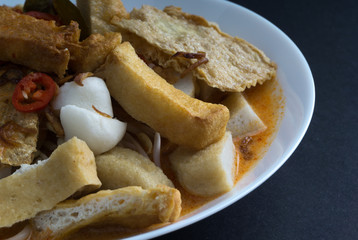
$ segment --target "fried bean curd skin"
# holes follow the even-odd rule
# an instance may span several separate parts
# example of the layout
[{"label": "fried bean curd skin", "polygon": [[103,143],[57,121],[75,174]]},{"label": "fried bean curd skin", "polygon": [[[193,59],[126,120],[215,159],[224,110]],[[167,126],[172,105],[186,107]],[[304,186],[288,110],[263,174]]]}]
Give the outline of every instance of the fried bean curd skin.
[{"label": "fried bean curd skin", "polygon": [[59,146],[51,155],[49,159],[32,165],[24,165],[13,174],[0,180],[0,227],[7,227],[11,226],[15,223],[34,217],[38,212],[51,209],[58,203],[66,199],[78,191],[87,192],[99,188],[101,184],[97,176],[94,156],[86,144],[86,143],[76,138],[74,138]]},{"label": "fried bean curd skin", "polygon": [[111,32],[116,30],[116,27],[110,23],[111,19],[115,16],[119,18],[129,18],[129,14],[124,7],[122,1],[118,0],[77,0],[77,5],[87,24],[90,27],[91,33],[98,33],[103,34],[107,32]]},{"label": "fried bean curd skin", "polygon": [[77,22],[71,22],[70,25],[57,27],[54,21],[39,20],[33,17],[18,13],[6,7],[0,7],[0,61],[7,61],[26,66],[32,69],[42,72],[54,73],[59,76],[63,76],[67,68],[70,57],[69,45],[78,44],[80,33]]},{"label": "fried bean curd skin", "polygon": [[157,187],[159,185],[166,185],[170,187],[174,187],[173,183],[168,178],[159,167],[158,167],[148,158],[128,148],[116,147],[109,151],[96,157],[97,172],[98,176],[102,183],[102,189],[116,189],[121,187],[134,186],[140,186],[145,189]]},{"label": "fried bean curd skin", "polygon": [[61,203],[51,210],[39,213],[31,222],[36,230],[34,234],[35,239],[39,240],[52,239],[56,240],[61,239],[67,235],[87,225],[94,225],[115,224],[131,228],[142,228],[157,223],[173,222],[180,216],[181,208],[181,201],[180,192],[176,189],[165,186],[145,190],[140,187],[131,186],[114,190],[103,190],[93,194],[88,195],[78,200],[69,200]]},{"label": "fried bean curd skin", "polygon": [[226,132],[225,136],[219,141],[199,151],[194,151],[184,147],[177,148],[169,157],[172,168],[174,171],[177,178],[182,186],[191,194],[204,197],[213,196],[229,191],[234,185],[235,170],[236,172],[237,170],[236,166],[238,166],[236,152],[230,132]]},{"label": "fried bean curd skin", "polygon": [[247,88],[260,84],[267,80],[273,79],[276,74],[276,64],[271,61],[263,52],[251,44],[244,40],[236,37],[232,37],[225,33],[221,32],[218,26],[207,21],[202,17],[182,12],[180,8],[172,6],[166,8],[162,11],[150,6],[145,5],[141,8],[132,10],[130,14],[130,19],[121,19],[114,17],[111,22],[117,27],[122,36],[124,41],[129,41],[133,45],[137,52],[149,60],[155,62],[164,67],[172,67],[182,74],[185,71],[200,60],[188,59],[181,57],[174,57],[177,52],[198,53],[205,53],[208,62],[199,66],[192,70],[194,76],[204,81],[210,86],[225,91],[240,92]]},{"label": "fried bean curd skin", "polygon": [[149,67],[138,57],[130,43],[126,42],[115,49],[108,57],[106,62],[97,74],[105,79],[112,97],[134,118],[147,124],[172,142],[179,145],[183,145],[197,149],[201,149],[220,139],[224,135],[229,116],[229,111],[224,105],[206,103],[197,99],[191,97],[169,84]]},{"label": "fried bean curd skin", "polygon": [[22,164],[29,164],[33,161],[36,150],[38,136],[39,130],[39,119],[37,113],[23,113],[19,112],[13,107],[11,103],[0,102],[0,163],[7,164],[13,166],[19,166]]}]

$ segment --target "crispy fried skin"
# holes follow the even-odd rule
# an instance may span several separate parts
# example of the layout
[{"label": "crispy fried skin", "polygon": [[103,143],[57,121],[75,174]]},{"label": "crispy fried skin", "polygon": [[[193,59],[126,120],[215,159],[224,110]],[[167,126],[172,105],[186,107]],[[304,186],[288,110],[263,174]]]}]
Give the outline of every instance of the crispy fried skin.
[{"label": "crispy fried skin", "polygon": [[120,44],[122,39],[120,33],[107,32],[103,35],[99,34],[93,34],[79,44],[70,46],[71,58],[69,65],[71,70],[79,73],[82,72],[92,72],[102,64],[104,63],[107,56],[114,48]]},{"label": "crispy fried skin", "polygon": [[116,224],[122,226],[132,228],[140,228],[147,227],[156,223],[164,223],[176,221],[180,215],[181,211],[181,197],[180,193],[177,189],[165,186],[160,186],[155,188],[145,189],[135,186],[131,186],[112,190],[103,190],[93,194],[88,195],[78,200],[68,200],[61,203],[49,211],[43,211],[30,221],[37,231],[34,231],[34,239],[41,240],[50,239],[59,240],[63,238],[85,226],[92,225]]},{"label": "crispy fried skin", "polygon": [[81,13],[84,17],[87,24],[90,28],[92,33],[98,33],[103,34],[106,32],[116,31],[114,30],[117,28],[110,23],[111,19],[115,16],[119,18],[129,18],[129,14],[124,7],[121,0],[77,0],[77,5]]},{"label": "crispy fried skin", "polygon": [[176,89],[157,74],[138,57],[130,43],[126,42],[118,47],[109,55],[105,64],[97,74],[105,79],[111,94],[128,113],[134,118],[147,124],[174,143],[191,147],[197,149],[201,149],[218,140],[224,135],[229,116],[229,111],[224,105],[206,103],[197,99],[190,97],[181,91]]},{"label": "crispy fried skin", "polygon": [[66,199],[75,193],[79,191],[87,193],[99,188],[101,184],[97,176],[96,171],[95,159],[93,154],[85,142],[76,138],[72,139],[59,146],[51,155],[49,159],[32,165],[23,166],[13,174],[0,180],[0,227],[7,227],[11,226],[15,223],[34,217],[38,212],[51,209],[58,203]]},{"label": "crispy fried skin", "polygon": [[6,103],[0,102],[0,163],[7,164],[13,166],[19,166],[22,164],[30,164],[33,160],[36,149],[37,139],[39,131],[39,121],[37,113],[23,113],[19,112],[13,107],[11,103]]},{"label": "crispy fried skin", "polygon": [[260,84],[275,77],[276,73],[276,65],[260,50],[251,44],[244,40],[221,32],[218,26],[207,21],[202,17],[182,12],[180,8],[171,6],[167,7],[162,11],[151,6],[144,5],[139,9],[134,9],[130,14],[130,19],[121,19],[114,17],[111,22],[117,27],[122,36],[124,41],[129,41],[133,45],[137,52],[142,55],[147,59],[157,63],[164,67],[172,67],[179,72],[183,72],[196,61],[179,57],[171,57],[177,52],[205,52],[208,62],[199,66],[193,70],[193,76],[204,81],[210,86],[225,91],[240,92],[247,88]]},{"label": "crispy fried skin", "polygon": [[65,73],[70,57],[69,46],[78,43],[80,32],[77,22],[72,22],[67,26],[57,27],[54,21],[39,20],[33,17],[18,13],[6,7],[0,7],[0,60],[5,61],[9,61],[18,64],[23,65],[38,71],[45,72],[54,73],[61,76]]}]

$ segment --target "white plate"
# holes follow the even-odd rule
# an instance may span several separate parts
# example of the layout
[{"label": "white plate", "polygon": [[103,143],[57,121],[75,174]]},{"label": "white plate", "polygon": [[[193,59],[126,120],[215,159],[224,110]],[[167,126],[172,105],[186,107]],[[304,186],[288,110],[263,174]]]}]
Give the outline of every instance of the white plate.
[{"label": "white plate", "polygon": [[[265,52],[278,66],[277,76],[283,90],[286,101],[285,113],[278,133],[276,137],[265,156],[250,172],[245,175],[231,191],[214,200],[197,210],[183,217],[178,221],[172,224],[153,231],[126,238],[131,240],[146,239],[153,238],[179,229],[189,225],[207,217],[221,210],[231,204],[237,201],[256,188],[271,176],[287,160],[297,147],[304,135],[309,125],[313,113],[315,98],[315,94],[313,78],[309,67],[303,55],[294,43],[280,30],[275,26],[260,16],[249,10],[227,1],[219,0],[164,0],[160,1],[156,0],[123,0],[126,8],[130,10],[134,7],[140,8],[142,4],[146,4],[155,6],[161,9],[166,6],[173,5],[182,7],[183,11],[203,16],[210,21],[218,23],[222,31],[244,39],[250,42]],[[22,1],[4,0],[2,4],[12,5],[24,2]]]}]

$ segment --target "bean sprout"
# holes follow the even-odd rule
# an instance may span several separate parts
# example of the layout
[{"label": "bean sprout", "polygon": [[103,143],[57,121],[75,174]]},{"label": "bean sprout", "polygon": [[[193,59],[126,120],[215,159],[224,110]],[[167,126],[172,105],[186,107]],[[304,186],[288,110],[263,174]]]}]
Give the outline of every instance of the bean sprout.
[{"label": "bean sprout", "polygon": [[31,239],[32,230],[31,229],[30,225],[26,225],[20,232],[13,236],[9,238],[3,240],[27,240]]},{"label": "bean sprout", "polygon": [[159,133],[157,131],[154,136],[154,140],[153,153],[153,160],[155,164],[159,167],[161,167],[160,158],[161,142],[161,137]]}]

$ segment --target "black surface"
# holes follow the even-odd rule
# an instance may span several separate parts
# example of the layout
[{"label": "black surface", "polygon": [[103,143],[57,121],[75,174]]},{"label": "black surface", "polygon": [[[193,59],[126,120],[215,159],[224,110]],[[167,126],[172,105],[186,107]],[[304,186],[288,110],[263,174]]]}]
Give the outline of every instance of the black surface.
[{"label": "black surface", "polygon": [[353,0],[333,1],[314,1],[310,0],[292,1],[279,1],[239,0],[235,2],[259,14],[283,30],[298,46],[306,58],[312,70],[316,88],[316,103],[312,122],[301,144],[287,162],[267,181],[254,191],[239,201],[220,212],[195,224],[155,239],[313,239],[358,239],[358,157],[357,130],[358,112],[357,102],[358,82],[358,1]]}]

